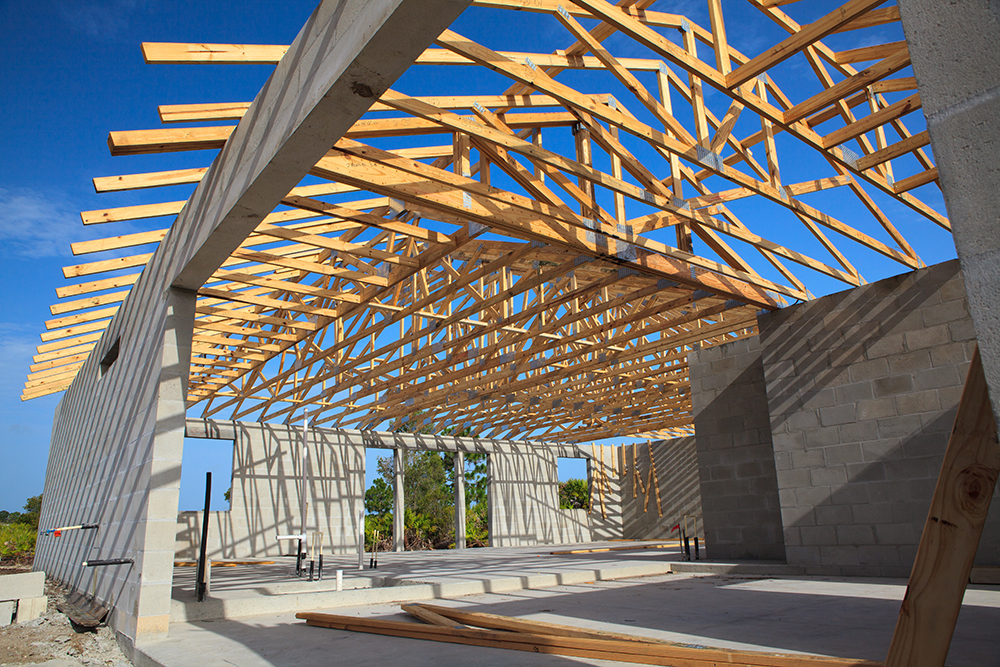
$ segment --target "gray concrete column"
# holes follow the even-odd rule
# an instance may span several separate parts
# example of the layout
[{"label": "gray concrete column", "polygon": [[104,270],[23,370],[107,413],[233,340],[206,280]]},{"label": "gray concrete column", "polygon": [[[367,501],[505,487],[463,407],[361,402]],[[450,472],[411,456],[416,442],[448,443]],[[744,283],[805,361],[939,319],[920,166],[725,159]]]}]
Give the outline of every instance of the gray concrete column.
[{"label": "gray concrete column", "polygon": [[1000,135],[1000,58],[996,57],[1000,37],[1000,10],[995,0],[969,0],[947,3],[936,0],[899,0],[900,13],[927,124],[940,181],[965,282],[969,309],[973,320],[995,416],[1000,422],[1000,307],[1000,231],[1000,156],[997,139]]},{"label": "gray concrete column", "polygon": [[135,644],[166,637],[169,618],[182,455],[186,423],[186,403],[196,298],[196,292],[171,288],[166,293],[166,315],[163,327],[155,410],[156,416],[149,470],[148,499],[140,526],[144,531],[141,538],[141,548],[136,549],[136,571],[141,573],[138,598],[135,609]]},{"label": "gray concrete column", "polygon": [[460,452],[456,452],[454,456],[454,492],[455,514],[455,549],[466,549],[466,511],[464,465],[464,453]]},{"label": "gray concrete column", "polygon": [[404,514],[405,510],[404,491],[404,451],[398,447],[394,452],[394,499],[393,522],[394,551],[401,552],[405,550],[405,527]]},{"label": "gray concrete column", "polygon": [[497,494],[494,483],[495,478],[494,471],[494,454],[488,454],[486,458],[487,482],[487,506],[488,546],[494,546],[495,536],[499,534],[498,527],[494,525],[497,515],[495,508],[496,499]]}]

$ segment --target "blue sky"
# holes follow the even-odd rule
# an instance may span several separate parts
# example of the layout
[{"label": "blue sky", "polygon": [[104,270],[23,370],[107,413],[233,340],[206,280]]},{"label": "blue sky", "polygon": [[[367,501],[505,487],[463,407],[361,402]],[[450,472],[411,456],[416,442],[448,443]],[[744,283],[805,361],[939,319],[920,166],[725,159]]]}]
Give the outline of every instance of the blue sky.
[{"label": "blue sky", "polygon": [[[212,157],[204,152],[112,159],[105,144],[109,130],[158,128],[157,104],[251,100],[270,72],[270,66],[171,66],[143,64],[140,41],[289,44],[315,5],[315,1],[257,2],[145,2],[141,0],[0,2],[0,23],[3,27],[0,114],[5,137],[0,146],[0,275],[5,286],[0,327],[0,457],[6,464],[0,476],[0,509],[19,509],[25,498],[42,491],[53,412],[59,395],[21,402],[19,395],[56,287],[64,284],[59,267],[74,263],[69,242],[166,226],[166,219],[83,228],[78,211],[187,198],[191,188],[175,187],[172,192],[95,194],[91,177],[206,165]],[[551,51],[573,42],[553,17],[475,8],[462,15],[454,29],[499,50]],[[393,87],[409,94],[441,94],[460,90],[494,95],[507,85],[498,75],[471,68],[415,68]],[[785,34],[742,0],[723,0],[730,43],[752,56]],[[951,237],[904,207],[880,197],[878,201],[929,264],[955,257]],[[830,168],[783,135],[779,135],[783,174],[800,172],[791,182],[832,175]],[[805,60],[798,57],[781,66],[773,75],[793,99],[800,100],[820,89]],[[824,209],[841,206],[837,216],[884,240],[865,211],[835,192],[814,194],[807,202]],[[582,73],[568,72],[560,79],[587,92],[612,92],[643,120],[646,111],[610,76],[598,82]],[[833,36],[827,42],[838,50],[903,38],[898,24],[876,30]],[[899,273],[902,268],[868,251],[849,255],[869,281]],[[709,25],[704,2],[661,2],[653,9],[687,14],[697,23]],[[804,235],[800,224],[775,217],[773,239],[797,238],[811,252],[818,244]],[[812,2],[791,4],[786,10],[802,23],[817,18],[840,3]],[[731,207],[750,224],[775,214],[772,206],[749,201]],[[617,36],[607,42],[618,55],[645,57],[649,53]],[[843,289],[844,285],[802,272],[817,295]],[[945,210],[933,184],[917,192],[936,209]],[[728,105],[719,93],[708,91],[708,104],[721,117]],[[754,132],[757,119],[749,114],[737,126],[738,137]],[[906,117],[912,131],[924,130],[919,114]],[[655,82],[640,76],[654,91]],[[653,171],[663,173],[659,161]]]}]

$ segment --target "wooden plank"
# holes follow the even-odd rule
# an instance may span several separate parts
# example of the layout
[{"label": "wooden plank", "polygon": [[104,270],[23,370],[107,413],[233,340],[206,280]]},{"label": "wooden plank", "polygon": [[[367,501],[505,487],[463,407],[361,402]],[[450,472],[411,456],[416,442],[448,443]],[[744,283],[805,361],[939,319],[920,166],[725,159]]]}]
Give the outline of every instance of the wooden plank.
[{"label": "wooden plank", "polygon": [[846,64],[876,60],[880,60],[894,54],[901,48],[906,48],[906,41],[900,41],[858,48],[834,53],[834,62],[838,64]]},{"label": "wooden plank", "polygon": [[786,124],[794,123],[865,87],[902,69],[910,64],[909,50],[902,48],[895,54],[841,81],[821,92],[796,105],[784,113],[784,120]]},{"label": "wooden plank", "polygon": [[711,664],[723,664],[746,667],[874,667],[878,664],[868,661],[731,651],[723,649],[692,648],[642,642],[539,635],[520,632],[511,633],[487,630],[450,628],[376,619],[307,612],[298,612],[295,617],[307,621],[308,625],[385,635],[534,652],[649,664],[669,664],[675,667],[706,667]]},{"label": "wooden plank", "polygon": [[825,149],[843,143],[875,128],[879,127],[892,120],[903,116],[922,107],[922,103],[919,94],[915,94],[873,113],[861,119],[847,125],[824,136],[822,140]]},{"label": "wooden plank", "polygon": [[726,77],[726,87],[731,88],[738,86],[755,77],[788,58],[802,51],[831,32],[857,18],[886,0],[851,0],[842,6],[810,24],[741,66]]},{"label": "wooden plank", "polygon": [[908,191],[915,188],[937,180],[939,176],[937,166],[910,177],[897,181],[895,185],[896,192],[900,193]]},{"label": "wooden plank", "polygon": [[973,355],[925,525],[885,664],[889,667],[939,667],[944,665],[1000,469],[1000,452],[997,429],[977,345]]},{"label": "wooden plank", "polygon": [[929,132],[925,130],[899,142],[895,143],[873,153],[862,157],[857,160],[857,168],[862,171],[886,162],[889,160],[902,156],[930,143]]}]

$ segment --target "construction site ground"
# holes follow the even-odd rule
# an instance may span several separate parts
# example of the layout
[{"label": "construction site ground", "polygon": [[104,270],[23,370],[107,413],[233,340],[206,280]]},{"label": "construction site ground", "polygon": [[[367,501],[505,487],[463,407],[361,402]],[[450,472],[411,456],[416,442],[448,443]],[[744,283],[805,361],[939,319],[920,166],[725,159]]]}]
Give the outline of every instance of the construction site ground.
[{"label": "construction site ground", "polygon": [[[360,617],[416,621],[398,607],[412,591],[414,600],[438,599],[437,604],[569,625],[656,637],[701,646],[885,660],[906,586],[906,580],[804,576],[781,564],[682,563],[677,548],[550,555],[570,548],[536,547],[529,548],[383,554],[378,571],[357,572],[357,557],[353,559],[354,577],[397,579],[396,583],[340,593],[343,601],[366,600],[357,604],[329,602],[337,592],[300,593],[309,582],[268,583],[270,592],[255,598],[294,599],[294,611],[171,623],[169,639],[141,647],[141,664],[183,667],[196,655],[204,667],[323,664],[368,665],[524,665],[601,664],[605,661],[416,640],[311,627],[295,617],[295,611],[319,611]],[[971,585],[966,593],[947,664],[951,667],[1000,666],[995,647],[996,628],[1000,626],[1000,587]],[[215,594],[233,600],[250,592],[221,582],[227,575],[214,571]],[[187,602],[182,582],[176,582],[174,611]],[[478,587],[481,591],[466,595],[448,594],[449,587]],[[596,543],[571,549],[619,547],[624,543]],[[626,573],[660,568],[661,572],[640,577]],[[269,569],[276,577],[279,567],[290,568],[287,558]],[[233,580],[239,577],[237,568],[224,568]],[[333,579],[332,567],[320,587]],[[347,564],[340,559],[330,560],[339,568]],[[375,601],[380,591],[392,597]]]}]

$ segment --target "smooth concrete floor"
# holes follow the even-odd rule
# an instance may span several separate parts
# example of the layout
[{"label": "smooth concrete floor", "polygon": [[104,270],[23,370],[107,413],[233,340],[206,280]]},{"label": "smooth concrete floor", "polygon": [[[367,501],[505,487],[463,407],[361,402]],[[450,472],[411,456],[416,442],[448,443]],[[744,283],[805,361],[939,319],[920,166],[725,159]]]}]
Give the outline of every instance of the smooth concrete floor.
[{"label": "smooth concrete floor", "polygon": [[[274,563],[211,568],[211,593],[214,598],[230,599],[259,594],[274,595],[335,590],[336,569],[342,569],[345,589],[413,583],[435,583],[490,580],[527,574],[557,574],[571,572],[584,572],[639,563],[681,560],[677,540],[667,541],[610,541],[525,547],[502,547],[455,550],[392,552],[379,554],[378,569],[369,569],[370,553],[363,558],[364,569],[359,571],[357,555],[324,556],[324,579],[310,582],[307,577],[295,577],[295,557],[287,556],[271,558]],[[173,600],[188,601],[195,597],[196,567],[174,567]],[[617,550],[572,554],[568,551],[608,548]],[[625,552],[621,548],[646,547]]]},{"label": "smooth concrete floor", "polygon": [[[437,603],[473,610],[657,637],[699,645],[783,652],[796,652],[883,660],[886,654],[906,584],[904,580],[797,577],[751,578],[742,576],[675,574],[505,593],[470,595]],[[233,620],[172,623],[168,640],[140,647],[145,656],[136,665],[155,664],[165,667],[238,665],[242,667],[322,665],[383,666],[401,664],[412,666],[472,665],[485,667],[519,665],[616,664],[603,661],[422,641],[310,627],[290,613]],[[951,667],[1000,667],[1000,587],[971,586],[966,595],[947,663]],[[335,614],[410,620],[396,605],[371,605],[327,610]]]}]

